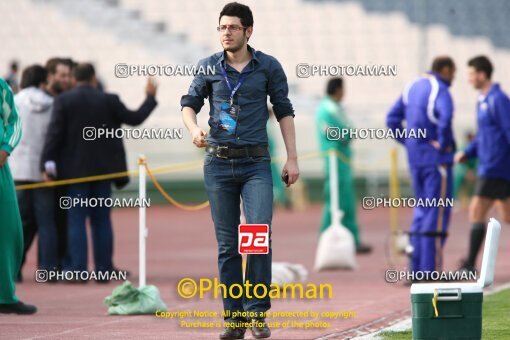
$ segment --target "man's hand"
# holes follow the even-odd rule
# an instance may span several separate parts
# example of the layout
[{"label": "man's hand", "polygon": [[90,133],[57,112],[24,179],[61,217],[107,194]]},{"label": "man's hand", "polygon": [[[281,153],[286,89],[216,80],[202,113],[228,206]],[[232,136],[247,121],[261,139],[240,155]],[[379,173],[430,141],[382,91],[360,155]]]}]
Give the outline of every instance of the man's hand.
[{"label": "man's hand", "polygon": [[198,148],[202,148],[207,146],[206,135],[207,137],[207,132],[199,127],[197,126],[191,130],[192,140],[193,142]]},{"label": "man's hand", "polygon": [[293,184],[298,180],[299,174],[299,170],[297,160],[296,158],[288,158],[283,168],[282,174],[282,178],[286,176],[284,175],[287,174],[288,175],[288,179],[287,186],[288,187]]},{"label": "man's hand", "polygon": [[53,180],[48,173],[44,172],[42,172],[42,177],[44,182],[49,182]]},{"label": "man's hand", "polygon": [[[429,142],[436,150],[441,151],[441,146],[439,142],[435,140],[433,140]],[[447,153],[453,151],[453,148],[450,146],[449,146],[443,151]]]},{"label": "man's hand", "polygon": [[4,165],[7,159],[7,158],[9,155],[6,151],[2,150],[0,150],[0,167],[1,169]]},{"label": "man's hand", "polygon": [[440,143],[436,140],[432,140],[429,142],[435,149],[440,150],[441,148],[441,147]]},{"label": "man's hand", "polygon": [[157,92],[157,85],[154,79],[154,78],[149,77],[145,88],[145,92],[147,96],[155,97]]},{"label": "man's hand", "polygon": [[466,162],[468,158],[465,154],[465,153],[461,151],[456,154],[454,158],[455,163],[464,163]]}]

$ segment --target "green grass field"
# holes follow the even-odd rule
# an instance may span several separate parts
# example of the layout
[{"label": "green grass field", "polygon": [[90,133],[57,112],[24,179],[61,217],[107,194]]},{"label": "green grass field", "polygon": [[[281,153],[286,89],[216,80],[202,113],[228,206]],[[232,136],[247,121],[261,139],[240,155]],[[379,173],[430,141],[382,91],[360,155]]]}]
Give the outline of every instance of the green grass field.
[{"label": "green grass field", "polygon": [[[510,316],[510,289],[507,289],[495,294],[484,296],[482,327],[482,339],[510,339],[510,324],[509,320]],[[412,334],[411,329],[407,331],[397,332],[382,332],[379,338],[384,339],[407,340],[412,338]]]}]

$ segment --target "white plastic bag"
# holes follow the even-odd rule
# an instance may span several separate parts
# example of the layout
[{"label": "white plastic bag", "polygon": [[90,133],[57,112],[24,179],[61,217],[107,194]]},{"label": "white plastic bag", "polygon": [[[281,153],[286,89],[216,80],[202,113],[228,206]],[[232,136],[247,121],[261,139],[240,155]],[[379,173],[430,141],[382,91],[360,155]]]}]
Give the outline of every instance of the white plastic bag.
[{"label": "white plastic bag", "polygon": [[346,227],[341,224],[343,213],[339,208],[338,170],[336,160],[336,154],[334,150],[329,150],[329,157],[330,179],[330,187],[331,203],[330,208],[331,220],[331,224],[320,236],[316,255],[315,270],[319,271],[329,269],[356,269],[356,260],[355,256],[356,252],[354,238],[352,234]]},{"label": "white plastic bag", "polygon": [[320,235],[315,262],[315,270],[318,271],[332,269],[356,269],[355,244],[354,239],[350,231],[343,226],[337,224],[333,224]]},{"label": "white plastic bag", "polygon": [[300,282],[304,282],[307,278],[308,272],[304,266],[300,264],[295,264],[284,262],[273,262],[272,267],[272,282],[281,286],[285,284],[290,284]]}]

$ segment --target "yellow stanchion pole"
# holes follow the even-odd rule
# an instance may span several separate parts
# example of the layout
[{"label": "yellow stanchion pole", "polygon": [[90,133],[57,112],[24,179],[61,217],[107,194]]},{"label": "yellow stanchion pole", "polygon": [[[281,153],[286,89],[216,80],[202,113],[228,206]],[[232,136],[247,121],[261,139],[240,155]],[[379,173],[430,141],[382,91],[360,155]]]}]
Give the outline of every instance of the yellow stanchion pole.
[{"label": "yellow stanchion pole", "polygon": [[[400,186],[398,176],[398,148],[393,148],[390,152],[390,169],[389,184],[390,197],[393,201],[394,198],[400,198]],[[391,237],[390,254],[392,263],[396,262],[398,254],[397,244],[399,227],[398,214],[398,208],[391,206],[390,209],[390,219]]]},{"label": "yellow stanchion pole", "polygon": [[[146,239],[148,235],[148,231],[146,227],[146,208],[144,204],[142,204],[139,209],[139,288],[140,288],[146,285]],[[146,159],[144,155],[139,155],[138,161],[139,173],[139,196],[140,202],[144,202],[146,198]]]}]

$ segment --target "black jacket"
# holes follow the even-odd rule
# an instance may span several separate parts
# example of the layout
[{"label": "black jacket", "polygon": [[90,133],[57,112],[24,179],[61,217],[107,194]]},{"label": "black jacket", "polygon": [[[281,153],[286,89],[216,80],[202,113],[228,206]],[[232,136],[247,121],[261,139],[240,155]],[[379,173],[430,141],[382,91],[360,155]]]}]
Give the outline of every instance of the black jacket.
[{"label": "black jacket", "polygon": [[[44,171],[44,163],[51,160],[57,162],[57,173],[58,179],[65,179],[92,176],[127,171],[126,156],[122,139],[101,137],[93,140],[92,135],[84,135],[84,128],[100,129],[119,129],[122,124],[139,125],[149,116],[157,104],[155,97],[147,97],[138,110],[132,111],[126,108],[117,95],[104,93],[88,85],[79,85],[71,90],[63,93],[55,98],[52,116],[41,160],[41,170]],[[121,187],[127,184],[129,178],[122,178],[114,181],[116,185]]]}]

